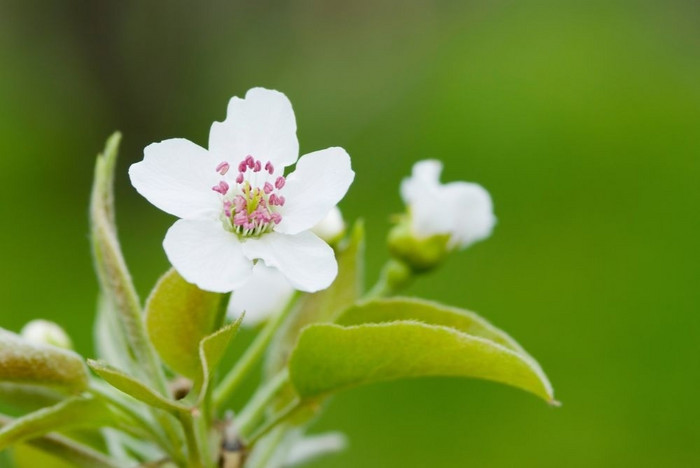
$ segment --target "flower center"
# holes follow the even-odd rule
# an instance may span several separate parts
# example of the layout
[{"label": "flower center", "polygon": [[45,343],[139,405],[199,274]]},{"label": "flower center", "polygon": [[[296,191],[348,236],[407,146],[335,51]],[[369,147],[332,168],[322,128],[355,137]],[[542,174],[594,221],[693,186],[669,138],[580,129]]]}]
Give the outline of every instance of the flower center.
[{"label": "flower center", "polygon": [[[237,165],[238,175],[232,184],[223,179],[211,189],[222,196],[222,220],[226,229],[242,236],[248,237],[259,236],[273,230],[274,226],[281,222],[283,216],[277,211],[285,202],[285,198],[277,193],[285,186],[285,178],[280,176],[273,180],[274,167],[269,160],[263,167],[262,162],[248,155]],[[225,176],[231,167],[227,161],[223,161],[215,169],[221,176]]]}]

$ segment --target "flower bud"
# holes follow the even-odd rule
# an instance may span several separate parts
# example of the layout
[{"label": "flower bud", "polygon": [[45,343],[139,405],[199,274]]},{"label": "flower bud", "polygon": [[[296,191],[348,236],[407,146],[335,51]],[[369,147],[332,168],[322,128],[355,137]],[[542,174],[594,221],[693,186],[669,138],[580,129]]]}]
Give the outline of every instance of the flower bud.
[{"label": "flower bud", "polygon": [[336,205],[322,220],[311,229],[312,232],[329,244],[333,245],[341,239],[345,232],[346,226],[341,212]]},{"label": "flower bud", "polygon": [[399,221],[389,234],[389,247],[393,255],[404,262],[417,272],[429,270],[439,264],[450,251],[466,247],[489,236],[496,222],[489,193],[478,184],[463,182],[440,183],[442,163],[436,160],[426,160],[415,163],[411,176],[403,180],[400,188],[401,196],[407,206],[407,214],[399,218]]},{"label": "flower bud", "polygon": [[435,235],[424,238],[419,238],[413,233],[408,217],[404,216],[390,231],[388,237],[388,245],[391,255],[408,266],[416,273],[428,271],[441,263],[450,252],[448,245],[450,239],[450,235]]},{"label": "flower bud", "polygon": [[53,322],[41,319],[29,321],[22,329],[20,335],[26,340],[32,343],[42,345],[50,345],[66,349],[72,349],[72,344],[71,340],[65,331],[60,326]]}]

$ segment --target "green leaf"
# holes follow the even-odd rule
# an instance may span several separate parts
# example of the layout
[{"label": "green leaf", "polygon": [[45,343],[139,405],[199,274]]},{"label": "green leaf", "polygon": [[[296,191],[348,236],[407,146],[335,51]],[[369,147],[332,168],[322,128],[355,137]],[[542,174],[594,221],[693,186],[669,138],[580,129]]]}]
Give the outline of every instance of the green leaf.
[{"label": "green leaf", "polygon": [[7,382],[0,382],[0,402],[11,405],[13,407],[32,411],[37,409],[55,404],[65,398],[65,395],[58,392],[52,389],[35,385],[19,384]]},{"label": "green leaf", "polygon": [[336,320],[337,324],[346,326],[370,323],[381,323],[402,320],[410,320],[453,328],[469,335],[485,338],[521,354],[536,363],[534,359],[513,339],[506,333],[496,327],[475,313],[467,310],[451,307],[435,302],[420,299],[399,297],[389,299],[375,300],[360,304],[348,309]]},{"label": "green leaf", "polygon": [[268,375],[273,375],[284,367],[299,335],[300,330],[308,324],[320,322],[331,322],[345,309],[351,306],[361,294],[363,289],[364,255],[364,225],[361,221],[357,221],[348,240],[337,249],[338,275],[330,287],[317,293],[306,295],[301,298],[297,307],[290,315],[275,338],[268,354],[266,369]]},{"label": "green leaf", "polygon": [[100,295],[98,302],[97,313],[94,325],[93,334],[93,340],[97,356],[101,359],[119,368],[133,370],[137,369],[138,367],[124,333],[116,332],[114,330],[120,330],[121,326],[119,322],[117,312],[114,310],[113,303]]},{"label": "green leaf", "polygon": [[[27,468],[46,467],[59,468],[64,466],[76,468],[117,468],[121,466],[111,460],[101,453],[87,446],[57,434],[51,434],[32,439],[20,444],[16,444],[13,448],[13,457],[15,464],[18,468]],[[11,418],[0,415],[0,428],[12,422]]]},{"label": "green leaf", "polygon": [[72,397],[53,406],[41,409],[11,421],[0,430],[0,450],[16,443],[42,436],[49,432],[88,427],[97,427],[116,424],[114,418],[108,407],[100,401],[90,397]]},{"label": "green leaf", "polygon": [[507,384],[533,393],[554,404],[551,385],[538,366],[533,365],[532,361],[515,351],[485,338],[469,335],[453,328],[410,321],[396,321],[390,323],[357,325],[348,327],[332,324],[318,324],[307,327],[301,334],[297,345],[290,359],[290,378],[298,394],[304,399],[315,399],[347,388],[381,381],[428,376],[446,376],[479,378]]},{"label": "green leaf", "polygon": [[153,407],[165,410],[176,414],[189,412],[188,408],[173,400],[167,399],[151,388],[120,370],[110,366],[105,363],[92,360],[88,360],[89,367],[97,374],[108,383],[120,391],[129,395],[136,399]]},{"label": "green leaf", "polygon": [[117,328],[112,332],[124,334],[131,351],[146,371],[146,377],[158,386],[161,392],[165,391],[164,377],[162,371],[148,340],[143,322],[140,302],[121,251],[116,230],[113,197],[114,173],[121,134],[115,133],[108,139],[104,152],[97,157],[91,198],[90,211],[91,236],[95,266],[103,296],[112,305],[105,310],[113,310],[117,318]]},{"label": "green leaf", "polygon": [[215,330],[220,318],[220,307],[223,295],[204,291],[184,280],[175,270],[171,269],[159,280],[147,302],[146,311],[146,325],[151,341],[164,362],[175,371],[191,379],[197,379],[201,373],[201,365],[199,355],[199,343]]},{"label": "green leaf", "polygon": [[40,467],[63,468],[122,468],[124,467],[103,454],[91,448],[75,442],[67,438],[55,435],[48,435],[14,446],[13,451],[13,458],[17,468],[35,468]]},{"label": "green leaf", "polygon": [[239,329],[245,314],[243,314],[237,320],[214,333],[202,339],[199,345],[199,352],[201,372],[197,386],[201,387],[199,393],[198,403],[201,403],[208,390],[213,378],[214,373],[224,355],[227,348]]},{"label": "green leaf", "polygon": [[73,393],[82,392],[88,385],[88,374],[82,359],[79,355],[71,351],[52,346],[35,344],[26,341],[18,335],[0,328],[0,381],[38,385],[60,389]]}]

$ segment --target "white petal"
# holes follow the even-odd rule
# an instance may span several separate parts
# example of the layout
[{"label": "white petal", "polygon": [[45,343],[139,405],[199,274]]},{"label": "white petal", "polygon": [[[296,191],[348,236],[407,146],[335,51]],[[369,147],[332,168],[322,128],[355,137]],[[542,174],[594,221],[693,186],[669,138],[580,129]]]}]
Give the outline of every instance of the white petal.
[{"label": "white petal", "polygon": [[252,326],[264,320],[272,314],[281,310],[292,296],[294,289],[280,271],[265,266],[263,262],[258,262],[253,268],[252,276],[244,285],[236,289],[232,294],[228,309],[228,314],[231,318],[240,316],[245,311],[244,325]]},{"label": "white petal", "polygon": [[412,173],[411,177],[404,179],[401,184],[400,190],[402,198],[406,204],[412,204],[417,200],[424,197],[426,190],[436,190],[440,184],[439,179],[443,168],[442,163],[438,160],[423,160],[415,163],[412,169]]},{"label": "white petal", "polygon": [[337,432],[328,432],[326,433],[303,437],[296,441],[289,450],[284,466],[297,466],[308,462],[321,456],[345,450],[348,444],[347,438],[343,433]]},{"label": "white petal", "polygon": [[400,188],[401,196],[410,209],[412,229],[415,235],[421,238],[450,232],[453,226],[452,213],[450,212],[451,206],[446,206],[441,198],[442,188],[439,181],[440,174],[442,170],[442,162],[435,160],[424,160],[414,164],[411,177],[403,179]]},{"label": "white petal", "polygon": [[275,171],[281,174],[284,167],[291,165],[297,160],[299,148],[296,133],[296,123],[291,104],[285,95],[277,91],[260,88],[254,88],[248,91],[244,100],[234,96],[229,102],[226,119],[222,122],[215,122],[211,125],[209,140],[209,149],[219,157],[226,160],[235,167],[247,154],[261,160],[263,165],[269,160],[275,167]]},{"label": "white petal", "polygon": [[294,235],[287,235],[274,232],[266,234],[258,238],[247,239],[242,244],[246,256],[251,259],[262,259],[268,267],[276,268],[283,274],[295,289],[308,292],[314,292],[328,287],[333,281],[337,274],[337,263],[333,251],[326,243],[311,232],[307,231]]},{"label": "white petal", "polygon": [[311,232],[315,234],[326,242],[330,243],[335,240],[337,240],[343,233],[345,229],[345,224],[341,212],[337,206],[334,206],[331,210],[324,218],[311,229]]},{"label": "white petal", "polygon": [[327,149],[310,153],[300,158],[293,173],[288,176],[282,194],[286,199],[286,203],[281,211],[282,217],[281,223],[275,227],[275,231],[290,234],[295,234],[311,228],[321,221],[338,202],[343,198],[354,178],[354,173],[351,168],[350,158],[344,149],[337,147]]},{"label": "white petal", "polygon": [[241,244],[236,235],[225,230],[220,220],[178,220],[167,232],[163,244],[167,256],[173,266],[186,281],[196,284],[200,289],[216,292],[229,292],[241,286],[249,279],[252,269],[252,262],[244,255]]},{"label": "white petal", "polygon": [[454,182],[445,185],[443,189],[443,197],[448,205],[452,207],[454,224],[451,230],[452,234],[451,244],[464,248],[473,243],[488,237],[491,233],[496,221],[491,198],[488,192],[481,186],[475,183],[459,182]]},{"label": "white petal", "polygon": [[217,163],[206,150],[185,139],[170,139],[147,146],[144,150],[144,159],[140,162],[131,165],[129,173],[132,184],[140,194],[157,207],[164,211],[181,218],[214,217],[220,208],[219,195],[211,189],[221,179],[215,170]]},{"label": "white petal", "polygon": [[442,162],[435,160],[424,160],[416,163],[413,168],[411,177],[403,180],[401,186],[401,194],[404,201],[409,205],[412,229],[417,237],[427,237],[439,234],[450,234],[450,246],[463,248],[490,235],[495,223],[491,199],[487,191],[478,184],[463,182],[455,182],[442,185],[439,180],[442,169]]}]

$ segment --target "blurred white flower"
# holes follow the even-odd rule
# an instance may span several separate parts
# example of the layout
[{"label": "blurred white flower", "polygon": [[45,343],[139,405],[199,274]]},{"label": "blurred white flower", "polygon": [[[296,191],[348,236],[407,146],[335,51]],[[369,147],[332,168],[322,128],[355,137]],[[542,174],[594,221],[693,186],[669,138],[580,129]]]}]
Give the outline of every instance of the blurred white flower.
[{"label": "blurred white flower", "polygon": [[232,318],[239,317],[244,311],[246,314],[242,325],[253,326],[263,321],[273,314],[283,309],[294,293],[294,289],[286,278],[277,270],[266,266],[259,262],[255,265],[250,279],[242,286],[236,289],[232,295],[229,303],[227,315]]},{"label": "blurred white flower", "polygon": [[[139,193],[159,208],[180,218],[167,232],[163,245],[169,260],[183,278],[205,290],[227,292],[242,287],[252,275],[254,260],[262,260],[266,266],[277,269],[295,289],[312,292],[328,287],[337,275],[337,265],[332,248],[309,230],[323,219],[344,196],[354,178],[349,156],[342,148],[335,147],[307,154],[299,159],[295,117],[289,99],[277,91],[256,88],[249,91],[244,99],[233,97],[229,103],[225,121],[212,123],[208,151],[184,139],[172,139],[146,146],[143,161],[132,165],[129,172],[132,183]],[[297,162],[295,171],[285,177],[284,168]]]},{"label": "blurred white flower", "polygon": [[488,192],[478,184],[459,181],[443,184],[439,181],[443,163],[436,160],[424,160],[416,163],[413,167],[411,177],[402,180],[400,191],[404,202],[409,206],[411,230],[416,237],[422,239],[437,235],[449,235],[448,248],[464,248],[475,242],[488,237],[491,233],[496,221],[493,211],[491,198]]},{"label": "blurred white flower", "polygon": [[29,322],[22,328],[20,335],[26,340],[32,343],[42,345],[51,345],[66,349],[72,349],[72,344],[71,340],[65,331],[57,324],[53,322],[41,319],[37,319]]},{"label": "blurred white flower", "polygon": [[340,209],[336,206],[316,225],[310,230],[315,234],[325,241],[331,244],[342,236],[345,231],[346,226]]},{"label": "blurred white flower", "polygon": [[339,452],[345,450],[348,444],[347,438],[343,433],[337,432],[328,432],[322,434],[307,436],[301,438],[293,443],[286,457],[284,465],[286,467],[298,466],[309,462],[319,457],[329,454]]}]

